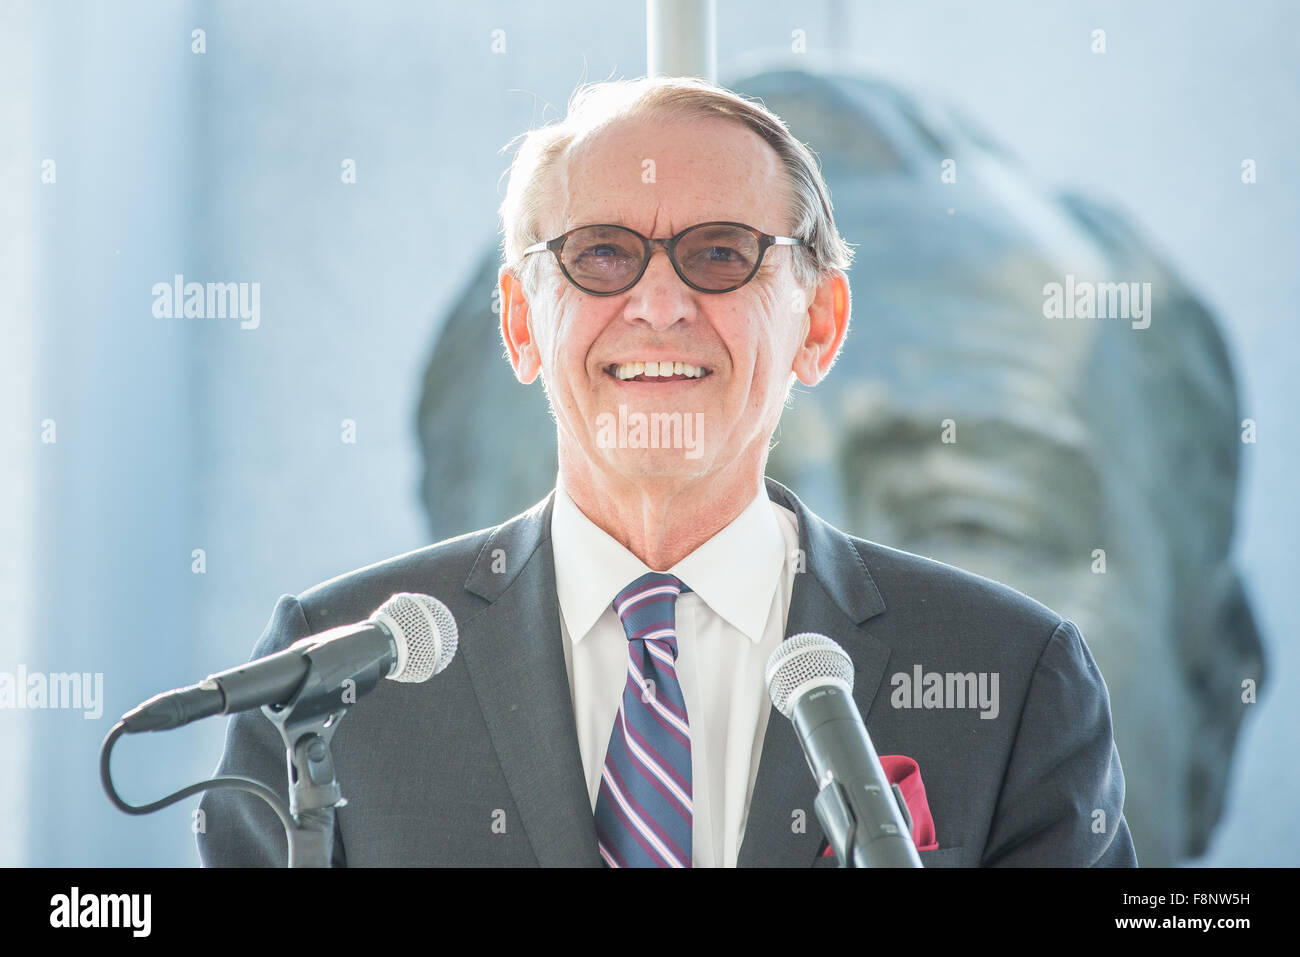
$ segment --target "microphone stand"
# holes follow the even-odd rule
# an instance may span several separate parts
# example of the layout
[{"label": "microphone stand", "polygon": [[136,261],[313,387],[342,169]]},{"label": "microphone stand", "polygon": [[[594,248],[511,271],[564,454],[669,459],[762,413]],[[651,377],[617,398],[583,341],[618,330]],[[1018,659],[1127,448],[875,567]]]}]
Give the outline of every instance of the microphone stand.
[{"label": "microphone stand", "polygon": [[[352,633],[367,633],[369,621],[301,639],[282,652],[211,677],[200,684],[159,695],[123,716],[107,734],[100,751],[100,780],[111,802],[126,814],[149,814],[201,791],[224,788],[244,790],[266,801],[285,829],[290,867],[332,867],[337,809],[345,805],[330,748],[331,738],[352,704],[393,672],[406,636],[399,626],[397,639],[385,629],[388,650],[381,653],[372,641],[357,644],[337,640]],[[171,729],[210,715],[250,711],[266,700],[277,703],[260,706],[264,715],[277,729],[285,746],[290,804],[288,808],[278,792],[257,780],[233,774],[193,784],[147,805],[133,805],[123,800],[112,783],[111,754],[116,743],[124,734]],[[432,627],[440,608],[450,652],[454,654],[456,631],[448,610],[434,599],[419,595],[397,595],[422,605]],[[287,700],[279,701],[290,678],[298,685]],[[441,645],[421,645],[421,653],[441,649]],[[300,660],[307,663],[306,675],[301,673]]]},{"label": "microphone stand", "polygon": [[352,671],[331,672],[309,654],[311,665],[307,676],[292,698],[280,706],[264,705],[262,709],[267,718],[276,726],[286,747],[291,813],[295,827],[287,830],[289,867],[326,868],[332,866],[335,814],[333,809],[347,805],[336,777],[334,761],[329,745],[333,735],[351,703],[345,693],[344,681],[352,680],[354,693],[359,682]]},{"label": "microphone stand", "polygon": [[120,797],[111,779],[111,753],[116,743],[124,734],[146,730],[155,731],[186,723],[177,716],[177,707],[183,712],[183,704],[143,715],[143,726],[131,727],[130,720],[142,710],[138,709],[117,722],[105,738],[100,751],[100,778],[109,800],[126,814],[141,815],[160,810],[196,793],[215,788],[236,788],[253,794],[265,800],[280,820],[286,835],[290,867],[332,867],[335,809],[346,805],[338,783],[329,743],[341,719],[356,697],[343,694],[343,681],[352,680],[359,695],[375,683],[378,674],[372,668],[357,678],[336,663],[332,669],[313,659],[306,677],[290,699],[279,706],[262,706],[263,713],[276,726],[286,747],[290,805],[288,809],[276,791],[258,780],[240,776],[224,776],[199,782],[146,805],[131,805]]}]

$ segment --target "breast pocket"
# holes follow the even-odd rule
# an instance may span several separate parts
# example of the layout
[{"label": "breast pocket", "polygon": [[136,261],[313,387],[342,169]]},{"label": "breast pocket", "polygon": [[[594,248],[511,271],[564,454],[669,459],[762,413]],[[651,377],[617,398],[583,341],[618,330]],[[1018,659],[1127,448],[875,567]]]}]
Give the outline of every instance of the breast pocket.
[{"label": "breast pocket", "polygon": [[957,846],[917,852],[923,868],[959,867],[967,866],[963,858],[963,847]]},{"label": "breast pocket", "polygon": [[[967,866],[962,857],[964,848],[962,846],[944,848],[928,851],[919,851],[918,855],[923,868],[936,867],[960,867]],[[834,855],[818,856],[812,866],[816,868],[838,868],[838,863]]]}]

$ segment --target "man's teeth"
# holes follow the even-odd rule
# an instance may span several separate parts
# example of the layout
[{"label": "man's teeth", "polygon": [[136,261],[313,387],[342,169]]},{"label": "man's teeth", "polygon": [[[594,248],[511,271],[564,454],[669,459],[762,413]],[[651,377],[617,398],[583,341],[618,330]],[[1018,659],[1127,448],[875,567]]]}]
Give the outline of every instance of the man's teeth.
[{"label": "man's teeth", "polygon": [[649,377],[666,377],[676,375],[683,375],[693,378],[701,378],[709,372],[704,368],[680,362],[635,362],[618,364],[611,367],[611,373],[621,380],[626,380],[642,375]]}]

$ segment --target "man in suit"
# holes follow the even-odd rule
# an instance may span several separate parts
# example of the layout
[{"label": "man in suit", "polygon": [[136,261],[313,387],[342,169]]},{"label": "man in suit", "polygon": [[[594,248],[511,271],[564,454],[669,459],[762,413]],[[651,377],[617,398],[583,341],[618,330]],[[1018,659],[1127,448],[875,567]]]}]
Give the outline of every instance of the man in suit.
[{"label": "man in suit", "polygon": [[[365,618],[395,591],[427,592],[446,602],[460,626],[460,650],[446,671],[423,685],[383,682],[343,719],[332,741],[336,770],[348,803],[334,814],[336,865],[832,866],[813,808],[816,791],[792,727],[767,700],[762,666],[787,635],[813,631],[839,642],[855,663],[854,695],[877,749],[901,781],[922,863],[930,865],[1135,865],[1105,684],[1075,625],[1009,588],[925,559],[851,537],[823,522],[764,472],[771,441],[795,380],[812,387],[829,372],[849,327],[848,248],[836,231],[818,163],[768,110],[700,80],[660,79],[590,85],[574,98],[564,121],[529,133],[516,155],[502,212],[506,259],[500,275],[503,341],[518,380],[542,378],[558,428],[557,488],[533,509],[500,525],[388,560],[281,599],[253,655],[267,655],[306,635]],[[241,792],[215,791],[205,796],[204,864],[284,864],[287,850],[278,820],[262,802]],[[256,711],[233,718],[219,773],[251,775],[286,793],[282,742],[271,723]],[[483,423],[506,441],[511,423]]]}]

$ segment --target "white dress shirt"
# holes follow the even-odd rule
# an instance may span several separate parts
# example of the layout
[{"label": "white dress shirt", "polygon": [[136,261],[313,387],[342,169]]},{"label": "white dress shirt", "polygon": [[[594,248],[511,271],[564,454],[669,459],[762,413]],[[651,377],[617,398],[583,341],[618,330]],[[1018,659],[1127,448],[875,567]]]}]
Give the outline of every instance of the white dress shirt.
[{"label": "white dress shirt", "polygon": [[[690,724],[693,804],[692,845],[693,867],[736,866],[771,707],[763,678],[767,658],[783,639],[797,563],[798,535],[796,514],[769,499],[762,484],[755,497],[736,519],[668,571],[693,589],[677,598],[678,674]],[[564,651],[582,759],[593,812],[598,796],[603,765],[625,683],[629,656],[627,635],[611,605],[618,592],[651,569],[583,514],[557,480],[551,531]]]}]

